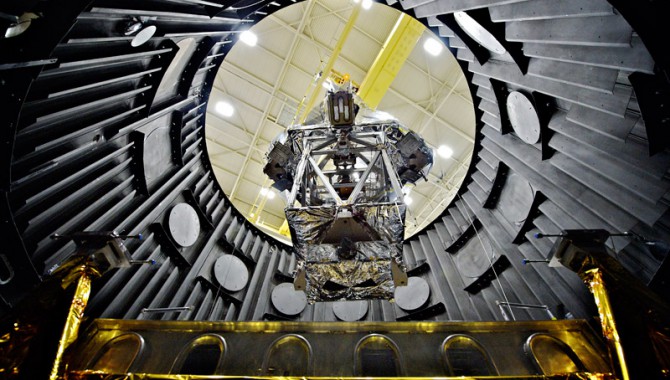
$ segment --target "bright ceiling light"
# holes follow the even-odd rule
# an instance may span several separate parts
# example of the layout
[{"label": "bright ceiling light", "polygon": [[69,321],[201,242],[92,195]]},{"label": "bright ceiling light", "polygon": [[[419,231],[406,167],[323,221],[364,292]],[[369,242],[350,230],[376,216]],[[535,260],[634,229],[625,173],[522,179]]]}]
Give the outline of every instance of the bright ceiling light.
[{"label": "bright ceiling light", "polygon": [[258,38],[257,37],[254,33],[248,30],[246,30],[240,34],[239,39],[246,44],[250,46],[255,46],[257,43]]},{"label": "bright ceiling light", "polygon": [[434,56],[438,56],[441,52],[443,48],[443,44],[434,38],[431,37],[426,39],[423,45],[425,51]]},{"label": "bright ceiling light", "polygon": [[272,199],[275,197],[275,193],[269,189],[267,188],[261,188],[260,193],[261,196],[264,196],[268,198],[268,199]]},{"label": "bright ceiling light", "polygon": [[445,145],[440,145],[442,146],[439,146],[437,151],[438,155],[444,158],[450,158],[453,154],[453,150],[449,147]]},{"label": "bright ceiling light", "polygon": [[330,79],[328,79],[323,82],[322,87],[328,91],[334,91],[334,88],[332,83]]},{"label": "bright ceiling light", "polygon": [[408,206],[412,204],[413,200],[411,197],[407,196],[405,196],[404,199],[404,203]]},{"label": "bright ceiling light", "polygon": [[234,114],[234,110],[233,106],[229,103],[224,101],[220,101],[216,104],[215,108],[216,112],[220,114],[225,117],[229,117],[233,115]]},{"label": "bright ceiling light", "polygon": [[362,3],[363,10],[364,9],[370,9],[372,5],[372,0],[363,0]]}]

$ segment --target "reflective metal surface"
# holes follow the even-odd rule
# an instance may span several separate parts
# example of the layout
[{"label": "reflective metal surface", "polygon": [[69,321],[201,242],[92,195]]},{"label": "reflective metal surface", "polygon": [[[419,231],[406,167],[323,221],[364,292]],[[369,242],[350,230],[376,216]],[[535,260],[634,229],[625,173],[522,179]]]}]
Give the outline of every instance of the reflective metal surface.
[{"label": "reflective metal surface", "polygon": [[[217,378],[248,376],[295,376],[340,377],[395,375],[406,377],[449,377],[454,364],[460,363],[459,374],[476,378],[481,371],[475,368],[482,361],[473,356],[459,359],[453,355],[448,358],[442,353],[458,354],[449,348],[463,349],[471,346],[484,351],[500,377],[531,378],[536,375],[536,368],[523,352],[523,347],[530,336],[540,332],[565,342],[584,365],[584,371],[570,375],[562,373],[560,378],[607,379],[611,371],[603,357],[604,352],[596,335],[584,320],[567,320],[531,322],[454,322],[448,323],[426,322],[198,322],[107,320],[95,320],[74,350],[69,363],[69,378],[112,378],[180,379],[199,378],[192,373],[165,375],[172,370],[174,360],[193,347],[193,341],[205,335],[216,335],[225,339],[225,359],[219,364],[217,357],[201,362],[202,368],[218,368],[213,375]],[[127,375],[122,371],[126,364],[120,362],[117,370],[108,372],[116,375],[95,377],[87,365],[91,359],[107,342],[124,333],[136,333],[142,336],[152,349],[134,364],[136,375]],[[310,364],[304,365],[307,355],[311,358]],[[468,345],[472,340],[480,346]]]},{"label": "reflective metal surface", "polygon": [[418,309],[427,302],[430,296],[430,288],[427,282],[423,278],[417,277],[409,277],[407,286],[399,287],[395,288],[395,302],[401,309],[410,311]]},{"label": "reflective metal surface", "polygon": [[367,314],[369,307],[369,301],[365,300],[354,300],[352,301],[339,301],[333,303],[333,312],[339,320],[351,322],[360,320]]},{"label": "reflective metal surface", "polygon": [[221,372],[227,352],[227,346],[226,341],[221,335],[215,334],[205,334],[195,338],[183,347],[174,361],[169,373],[186,373],[198,375],[209,375]]},{"label": "reflective metal surface", "polygon": [[562,373],[585,371],[584,366],[579,358],[568,345],[556,338],[550,335],[537,333],[530,336],[524,347],[526,352],[536,363],[539,371],[543,374]]},{"label": "reflective metal surface", "polygon": [[494,376],[499,374],[487,350],[475,339],[465,334],[455,334],[446,338],[442,345],[441,352],[444,358],[447,371],[451,376],[467,376],[471,375],[484,376]]},{"label": "reflective metal surface", "polygon": [[516,134],[525,142],[529,144],[536,144],[540,139],[540,121],[534,106],[530,100],[522,92],[514,91],[509,93],[506,104],[509,119]]},{"label": "reflective metal surface", "polygon": [[271,297],[272,305],[281,313],[290,316],[298,315],[304,310],[307,305],[307,298],[304,292],[295,290],[293,283],[282,283],[273,289]]},{"label": "reflective metal surface", "polygon": [[143,338],[137,333],[126,333],[118,336],[110,341],[98,351],[92,361],[88,366],[95,371],[107,372],[114,371],[128,372],[134,362],[142,353],[145,348],[145,343]]},{"label": "reflective metal surface", "polygon": [[615,234],[599,229],[593,230],[563,230],[551,249],[552,261],[563,265],[577,273],[592,293],[597,307],[603,335],[606,339],[611,365],[620,379],[667,377],[670,373],[669,360],[667,355],[670,337],[670,306],[632,275],[614,258],[616,254],[610,250],[606,243],[613,235],[629,235],[629,233]]},{"label": "reflective metal surface", "polygon": [[313,359],[313,353],[311,345],[303,336],[296,334],[289,334],[276,339],[268,349],[263,360],[262,375],[288,376],[295,375],[309,375],[312,373]]},{"label": "reflective metal surface", "polygon": [[145,43],[153,37],[157,30],[157,27],[153,25],[144,28],[135,36],[131,42],[131,46],[136,47],[143,45]]},{"label": "reflective metal surface", "polygon": [[230,254],[225,254],[217,259],[213,268],[215,279],[225,289],[232,292],[241,290],[247,285],[249,274],[247,268],[242,260]]},{"label": "reflective metal surface", "polygon": [[477,42],[493,53],[500,54],[505,54],[506,50],[494,36],[465,12],[455,12],[454,15],[456,21],[467,34]]},{"label": "reflective metal surface", "polygon": [[194,208],[186,203],[180,203],[175,205],[170,212],[168,221],[169,231],[176,243],[182,247],[188,247],[194,244],[200,232],[200,222],[197,214]]}]

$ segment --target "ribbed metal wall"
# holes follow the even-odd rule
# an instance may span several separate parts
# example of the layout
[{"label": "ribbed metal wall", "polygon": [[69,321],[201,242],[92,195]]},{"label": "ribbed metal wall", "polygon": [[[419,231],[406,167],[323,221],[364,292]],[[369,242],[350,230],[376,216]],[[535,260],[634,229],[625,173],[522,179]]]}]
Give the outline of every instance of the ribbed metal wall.
[{"label": "ribbed metal wall", "polygon": [[[128,319],[241,320],[284,318],[272,305],[270,295],[275,285],[288,281],[296,261],[289,248],[278,244],[253,228],[233,209],[213,177],[204,144],[204,111],[215,72],[233,43],[233,31],[256,21],[293,1],[262,1],[247,9],[224,11],[211,19],[209,13],[217,2],[148,0],[79,2],[49,0],[22,10],[39,10],[45,16],[21,36],[1,41],[4,118],[3,143],[10,147],[3,162],[4,220],[9,241],[3,257],[14,276],[0,287],[4,313],[75,249],[73,244],[49,239],[50,234],[89,230],[123,230],[129,234],[142,233],[146,239],[127,243],[135,260],[155,259],[157,264],[118,270],[96,281],[89,315]],[[409,314],[388,301],[370,301],[365,320],[427,319],[432,320],[503,320],[497,301],[545,305],[558,317],[591,317],[595,309],[586,290],[574,273],[542,263],[522,265],[522,259],[545,260],[550,250],[552,238],[533,239],[535,232],[553,233],[572,228],[602,228],[612,231],[634,231],[649,238],[668,241],[667,193],[670,156],[664,151],[650,157],[646,131],[628,75],[634,72],[654,74],[654,61],[628,23],[605,0],[524,0],[405,0],[396,5],[433,27],[456,52],[469,80],[478,118],[478,152],[458,198],[434,224],[405,243],[404,254],[411,273],[428,281],[432,297],[419,313]],[[454,11],[467,11],[503,29],[505,42],[521,56],[480,59],[481,49],[461,39],[447,24]],[[542,143],[528,145],[507,129],[501,93],[516,90],[534,93],[546,122]],[[666,253],[627,238],[615,238],[612,243],[622,264],[648,285],[653,282]],[[195,245],[180,249],[165,232],[167,212],[179,202],[187,202],[198,210],[202,228]],[[225,292],[212,277],[213,262],[227,252],[242,258],[250,272],[248,286],[236,293]],[[160,32],[147,43],[134,49],[118,29],[133,16],[150,18]],[[295,319],[306,321],[335,320],[332,302],[310,305]],[[504,189],[512,180],[529,186],[534,195],[524,211],[512,206],[519,194]],[[143,308],[192,306],[192,310],[172,313],[142,313]],[[545,319],[546,312],[515,309],[514,319]],[[194,48],[188,51],[184,40],[193,38]],[[522,221],[510,217],[520,212],[527,215]]]}]

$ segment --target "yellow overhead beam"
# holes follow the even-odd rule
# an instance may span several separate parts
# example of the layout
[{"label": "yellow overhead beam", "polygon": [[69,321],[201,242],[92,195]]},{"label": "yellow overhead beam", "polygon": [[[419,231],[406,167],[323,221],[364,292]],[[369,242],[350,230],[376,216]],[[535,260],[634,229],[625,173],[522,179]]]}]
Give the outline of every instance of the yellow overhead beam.
[{"label": "yellow overhead beam", "polygon": [[425,28],[421,23],[412,17],[403,13],[398,19],[391,33],[388,37],[381,49],[363,81],[359,90],[358,95],[361,99],[369,108],[374,109],[378,106],[388,89],[417,43]]},{"label": "yellow overhead beam", "polygon": [[322,71],[322,75],[318,78],[317,82],[312,91],[301,111],[302,112],[299,119],[299,124],[303,124],[308,116],[316,101],[324,82],[330,75],[330,73],[349,35],[361,10],[362,2],[352,8],[352,12],[342,32],[338,41],[333,49],[331,56],[326,65]]}]

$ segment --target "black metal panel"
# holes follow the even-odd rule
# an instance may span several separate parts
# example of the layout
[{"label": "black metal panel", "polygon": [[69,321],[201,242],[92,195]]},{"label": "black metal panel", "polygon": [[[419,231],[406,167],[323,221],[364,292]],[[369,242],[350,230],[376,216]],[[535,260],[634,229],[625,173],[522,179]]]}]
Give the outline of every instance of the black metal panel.
[{"label": "black metal panel", "polygon": [[10,308],[14,305],[28,293],[39,283],[40,277],[32,263],[13,220],[7,197],[7,193],[3,191],[0,203],[0,209],[1,221],[3,225],[3,249],[0,250],[0,271],[2,274],[0,276],[0,297],[2,301],[3,307]]},{"label": "black metal panel", "polygon": [[144,150],[145,134],[141,132],[135,131],[130,134],[130,138],[133,143],[133,165],[132,165],[135,178],[134,181],[136,187],[141,194],[148,196],[150,195],[147,184],[144,167]]},{"label": "black metal panel", "polygon": [[659,77],[637,72],[628,76],[635,92],[645,124],[647,135],[649,142],[649,154],[652,155],[662,151],[670,145],[670,86]]},{"label": "black metal panel", "polygon": [[172,261],[178,266],[184,268],[190,267],[191,265],[186,258],[182,255],[180,251],[160,223],[154,223],[149,226],[150,231],[154,233],[156,241],[160,244],[163,250]]},{"label": "black metal panel", "polygon": [[505,23],[497,23],[492,21],[488,8],[481,8],[479,9],[466,11],[466,13],[481,25],[485,29],[494,36],[497,40],[507,51],[519,68],[520,71],[525,75],[528,69],[528,65],[530,58],[523,54],[523,43],[507,41],[505,37]]},{"label": "black metal panel", "polygon": [[538,207],[548,198],[539,191],[536,191],[533,201],[527,215],[522,224],[517,234],[512,242],[515,244],[520,244],[527,240],[526,239],[525,234],[533,228],[533,219],[542,214]]},{"label": "black metal panel", "polygon": [[487,198],[484,203],[483,208],[492,209],[496,207],[498,201],[505,183],[509,169],[509,168],[504,162],[500,161],[497,168],[495,177],[490,191]]},{"label": "black metal panel", "polygon": [[537,91],[532,91],[532,100],[536,110],[540,124],[541,154],[542,160],[546,160],[551,158],[554,152],[554,150],[549,145],[553,132],[549,127],[549,122],[555,111],[555,105],[554,105],[551,97],[542,93]]},{"label": "black metal panel", "polygon": [[284,316],[282,316],[270,313],[265,313],[262,319],[268,321],[290,321],[295,320]]},{"label": "black metal panel", "polygon": [[494,93],[498,107],[500,116],[501,128],[501,133],[506,134],[512,132],[513,128],[510,122],[507,110],[507,98],[509,94],[509,90],[504,82],[492,78],[490,79],[491,85],[491,89]]},{"label": "black metal panel", "polygon": [[213,226],[212,222],[206,214],[205,212],[197,201],[193,193],[190,189],[187,189],[182,192],[182,194],[187,204],[191,205],[197,213],[200,221],[200,225],[203,226],[208,230],[212,230],[214,226]]},{"label": "black metal panel", "polygon": [[471,238],[475,236],[478,230],[482,227],[482,223],[480,222],[478,218],[474,218],[474,220],[470,223],[468,227],[450,246],[445,249],[446,252],[453,254],[458,252]]},{"label": "black metal panel", "polygon": [[667,16],[670,11],[668,3],[664,1],[646,0],[641,0],[633,2],[625,0],[608,0],[609,3],[616,8],[642,39],[646,47],[654,59],[666,82],[670,81],[670,57],[667,53],[667,36],[670,35],[670,26],[667,21]]},{"label": "black metal panel", "polygon": [[464,290],[471,294],[475,294],[479,292],[484,288],[488,287],[491,283],[494,280],[506,269],[511,265],[511,264],[505,255],[500,255],[496,260],[488,269],[473,282],[469,285],[464,288]]},{"label": "black metal panel", "polygon": [[407,275],[408,277],[417,276],[429,272],[431,268],[427,261],[424,261],[416,264],[418,265],[407,271]]},{"label": "black metal panel", "polygon": [[189,62],[183,72],[180,78],[180,82],[178,86],[178,93],[184,97],[188,96],[190,88],[193,82],[193,80],[202,62],[206,59],[215,43],[214,39],[210,37],[204,37],[199,43]]},{"label": "black metal panel", "polygon": [[446,312],[446,306],[441,302],[430,306],[419,311],[413,312],[401,317],[396,318],[396,321],[404,321],[425,320],[442,314]]},{"label": "black metal panel", "polygon": [[257,263],[254,259],[250,257],[246,254],[240,249],[234,246],[234,244],[225,239],[225,237],[218,240],[220,244],[228,249],[230,254],[232,254],[242,260],[251,272],[254,269]]},{"label": "black metal panel", "polygon": [[443,23],[457,35],[466,45],[471,52],[472,52],[479,64],[484,65],[491,57],[489,50],[482,46],[465,32],[456,21],[453,14],[437,15],[437,19]]},{"label": "black metal panel", "polygon": [[171,51],[154,57],[151,61],[150,68],[160,68],[160,70],[157,74],[148,76],[143,79],[142,84],[151,86],[151,90],[146,93],[143,100],[147,106],[145,109],[145,116],[149,115],[156,109],[153,103],[158,89],[161,82],[163,80],[168,68],[177,54],[179,47],[171,40],[162,41],[158,48],[159,49],[171,49]]},{"label": "black metal panel", "polygon": [[219,297],[223,298],[225,301],[230,302],[234,304],[239,306],[242,304],[242,300],[237,297],[238,296],[233,295],[222,287],[215,284],[209,280],[205,278],[200,276],[196,280]]}]

